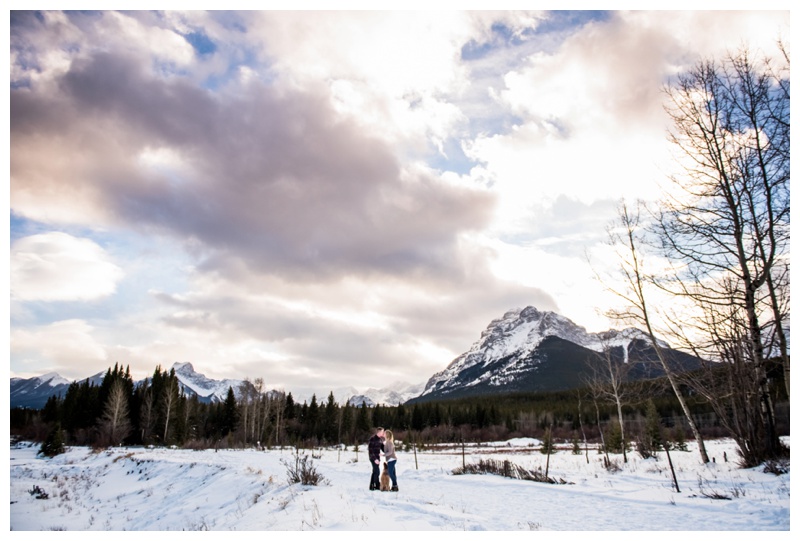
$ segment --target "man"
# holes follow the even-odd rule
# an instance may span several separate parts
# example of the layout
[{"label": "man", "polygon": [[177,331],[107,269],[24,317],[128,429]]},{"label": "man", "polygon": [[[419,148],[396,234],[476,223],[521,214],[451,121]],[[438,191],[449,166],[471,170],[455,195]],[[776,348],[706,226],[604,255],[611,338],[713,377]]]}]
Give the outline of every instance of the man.
[{"label": "man", "polygon": [[368,446],[368,455],[372,468],[372,472],[369,490],[375,490],[379,489],[380,484],[379,480],[380,476],[380,454],[383,449],[383,445],[385,430],[381,427],[376,427],[376,433],[369,439]]}]

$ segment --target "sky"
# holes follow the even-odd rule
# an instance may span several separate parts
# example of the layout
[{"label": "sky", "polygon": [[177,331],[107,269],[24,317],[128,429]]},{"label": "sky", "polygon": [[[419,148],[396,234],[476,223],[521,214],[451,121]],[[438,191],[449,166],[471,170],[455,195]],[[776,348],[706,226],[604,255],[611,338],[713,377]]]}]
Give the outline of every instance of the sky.
[{"label": "sky", "polygon": [[54,371],[69,379],[82,379],[120,363],[138,379],[179,361],[212,378],[263,378],[268,387],[325,394],[336,387],[379,388],[398,382],[423,383],[473,344],[491,321],[511,309],[530,305],[562,314],[593,332],[616,325],[603,314],[618,301],[594,275],[613,266],[605,230],[622,199],[656,201],[676,164],[667,145],[663,85],[702,58],[717,57],[744,44],[774,56],[776,39],[789,40],[789,13],[785,3],[764,2],[765,11],[361,11],[352,9],[288,11],[10,11],[9,33],[9,312],[10,376],[31,377]]}]

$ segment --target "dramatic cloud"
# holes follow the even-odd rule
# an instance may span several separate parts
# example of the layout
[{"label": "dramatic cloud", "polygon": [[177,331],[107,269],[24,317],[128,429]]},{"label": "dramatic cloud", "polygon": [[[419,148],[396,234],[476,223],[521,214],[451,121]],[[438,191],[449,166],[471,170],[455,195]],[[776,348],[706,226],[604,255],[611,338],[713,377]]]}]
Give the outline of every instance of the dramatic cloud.
[{"label": "dramatic cloud", "polygon": [[[71,70],[58,80],[56,96],[24,89],[12,90],[12,206],[21,214],[34,219],[102,220],[107,224],[155,231],[197,240],[223,257],[235,256],[264,271],[316,277],[354,272],[407,273],[421,269],[450,275],[459,271],[447,263],[456,257],[458,235],[486,226],[492,202],[490,195],[475,188],[447,183],[430,170],[400,165],[386,143],[363,134],[356,124],[340,117],[320,97],[298,93],[287,96],[257,82],[247,86],[236,96],[217,96],[180,80],[164,79],[151,74],[133,57],[103,53],[74,62]],[[150,158],[158,154],[172,156],[172,162]],[[34,158],[48,152],[47,162]],[[72,202],[70,210],[64,209],[63,200]]]}]

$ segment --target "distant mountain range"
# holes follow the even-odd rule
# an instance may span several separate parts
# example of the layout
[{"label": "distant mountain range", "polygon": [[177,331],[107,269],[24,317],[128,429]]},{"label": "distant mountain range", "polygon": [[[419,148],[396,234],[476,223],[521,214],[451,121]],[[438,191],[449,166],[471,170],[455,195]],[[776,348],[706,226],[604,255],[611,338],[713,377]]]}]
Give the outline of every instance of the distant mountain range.
[{"label": "distant mountain range", "polygon": [[392,405],[398,405],[418,396],[424,389],[425,383],[411,384],[403,382],[399,382],[387,388],[379,389],[371,388],[359,394],[353,394],[348,400],[348,404],[359,406],[363,403],[371,407],[379,404]]},{"label": "distant mountain range", "polygon": [[10,406],[13,408],[18,407],[37,409],[41,409],[51,396],[64,396],[71,382],[55,373],[49,373],[44,375],[27,379],[21,378],[11,378]]},{"label": "distant mountain range", "polygon": [[[11,378],[10,397],[10,407],[42,408],[51,396],[59,396],[64,397],[72,382],[55,373],[49,373],[42,376],[30,378]],[[203,402],[225,401],[229,386],[233,388],[237,396],[240,394],[240,386],[247,383],[241,380],[212,380],[201,374],[195,372],[191,363],[175,363],[173,367],[179,382],[179,389],[188,396],[196,395]],[[91,384],[100,386],[106,373],[105,371],[77,381],[81,383],[88,380]],[[139,385],[143,381],[139,381],[134,384]]]},{"label": "distant mountain range", "polygon": [[[234,379],[214,380],[196,371],[191,363],[183,362],[172,365],[178,379],[180,390],[189,397],[196,395],[201,402],[213,403],[225,401],[228,389],[232,388],[237,399],[241,397],[242,389],[252,385],[251,381]],[[41,409],[52,395],[64,397],[72,382],[55,373],[49,373],[41,376],[30,378],[11,378],[10,395],[10,406],[37,409]],[[361,392],[352,387],[336,389],[332,391],[337,402],[359,406],[363,403],[370,407],[377,404],[397,405],[419,395],[424,387],[423,382],[415,385],[405,383],[396,383],[388,388],[382,389],[371,389]],[[78,380],[79,384],[87,380],[94,385],[101,385],[106,372],[101,372],[90,377]],[[292,394],[296,404],[311,400],[312,396]],[[327,396],[316,396],[319,403],[327,400]]]},{"label": "distant mountain range", "polygon": [[[646,334],[636,328],[590,333],[564,316],[530,307],[507,311],[501,318],[492,321],[468,351],[458,356],[443,370],[435,374],[424,384],[397,383],[382,389],[371,389],[361,392],[352,387],[333,389],[334,398],[341,404],[373,406],[377,404],[394,405],[437,399],[521,391],[554,391],[582,387],[599,353],[609,351],[615,362],[654,361],[655,353]],[[188,396],[197,396],[202,402],[220,402],[225,400],[230,387],[239,399],[243,388],[253,384],[247,380],[226,379],[214,380],[196,371],[191,363],[183,362],[172,365],[182,390]],[[57,374],[52,373],[29,379],[11,378],[11,407],[42,408],[50,396],[65,395],[70,382]],[[676,371],[690,370],[699,367],[698,359],[669,347],[665,342],[659,342]],[[643,362],[635,365],[629,377],[639,379],[663,376],[663,370],[658,362]],[[312,395],[304,396],[293,393],[294,402],[300,403],[311,400]],[[97,385],[101,384],[105,371],[87,378]],[[315,396],[319,404],[327,400],[327,396]]]}]

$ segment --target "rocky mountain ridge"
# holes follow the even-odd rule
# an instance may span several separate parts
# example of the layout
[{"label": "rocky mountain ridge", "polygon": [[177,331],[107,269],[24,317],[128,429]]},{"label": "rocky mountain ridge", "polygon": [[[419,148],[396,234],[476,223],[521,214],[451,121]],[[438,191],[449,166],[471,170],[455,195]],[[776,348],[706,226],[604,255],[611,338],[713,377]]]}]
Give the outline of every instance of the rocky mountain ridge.
[{"label": "rocky mountain ridge", "polygon": [[[634,328],[591,333],[562,315],[528,306],[507,311],[502,317],[492,321],[469,350],[455,358],[447,367],[430,378],[419,398],[443,398],[447,396],[485,394],[509,391],[541,391],[566,389],[581,386],[583,376],[599,353],[610,351],[618,362],[628,363],[633,360],[653,360],[654,353],[649,336],[641,330]],[[691,369],[693,358],[670,349],[667,343],[659,341],[658,346],[670,352],[669,356],[680,364],[680,369]],[[662,374],[660,367],[652,362],[633,372],[634,377],[656,377]]]}]

